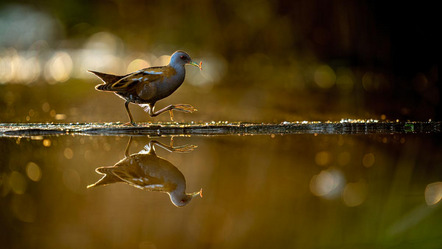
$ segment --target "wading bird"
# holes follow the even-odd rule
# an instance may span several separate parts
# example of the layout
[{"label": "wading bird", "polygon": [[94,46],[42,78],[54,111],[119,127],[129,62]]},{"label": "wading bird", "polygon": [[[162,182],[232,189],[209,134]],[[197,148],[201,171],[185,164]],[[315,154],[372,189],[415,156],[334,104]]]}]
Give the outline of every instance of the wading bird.
[{"label": "wading bird", "polygon": [[169,65],[163,66],[146,68],[129,74],[120,76],[93,71],[88,71],[99,77],[105,83],[95,86],[96,90],[103,91],[113,92],[117,95],[125,100],[125,107],[132,125],[136,125],[129,109],[129,103],[139,104],[152,118],[164,112],[168,111],[173,122],[173,110],[191,113],[197,110],[193,106],[186,104],[180,104],[170,105],[156,112],[154,110],[155,103],[160,100],[167,97],[180,87],[185,78],[185,64],[193,65],[202,69],[202,62],[198,64],[192,60],[190,56],[185,51],[177,51],[172,54]]}]

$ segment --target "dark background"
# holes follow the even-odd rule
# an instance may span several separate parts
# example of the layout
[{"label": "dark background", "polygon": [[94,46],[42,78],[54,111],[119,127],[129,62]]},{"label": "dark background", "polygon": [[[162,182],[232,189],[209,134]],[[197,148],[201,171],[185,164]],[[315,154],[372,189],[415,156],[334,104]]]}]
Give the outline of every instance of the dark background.
[{"label": "dark background", "polygon": [[[55,20],[56,28],[46,40],[50,49],[77,49],[93,34],[99,32],[109,32],[120,38],[124,44],[123,54],[132,51],[159,51],[169,54],[178,49],[183,49],[204,62],[204,58],[214,54],[226,62],[227,68],[222,77],[217,78],[213,88],[203,93],[201,98],[208,97],[205,103],[210,106],[211,97],[225,91],[237,94],[219,98],[227,102],[214,102],[212,106],[227,105],[235,98],[235,106],[257,106],[263,113],[265,108],[281,111],[292,115],[276,115],[276,121],[283,118],[302,119],[317,119],[364,118],[383,119],[440,120],[441,114],[440,102],[441,90],[439,77],[440,39],[436,4],[423,2],[397,3],[381,1],[207,1],[43,1],[4,1],[0,2],[0,9],[4,10],[11,6],[24,6],[46,15]],[[343,91],[336,84],[326,87],[317,87],[313,74],[318,65],[326,65],[334,71],[339,79],[339,70],[351,73],[352,87]],[[19,51],[28,49],[32,45],[20,41],[20,37],[11,37],[0,44],[3,49],[14,48]],[[206,119],[229,118],[229,115],[208,115],[199,118]],[[4,116],[5,121],[16,121],[14,115]],[[0,94],[1,105],[6,106],[5,96]],[[42,82],[33,84],[43,87],[43,91],[49,91]],[[63,105],[62,101],[54,100],[52,105]],[[1,36],[9,36],[4,28]],[[17,115],[23,119],[25,115],[17,111]],[[364,75],[369,82],[364,85]],[[255,95],[266,97],[254,98]],[[123,105],[118,102],[118,109]],[[201,99],[196,93],[195,98]]]}]

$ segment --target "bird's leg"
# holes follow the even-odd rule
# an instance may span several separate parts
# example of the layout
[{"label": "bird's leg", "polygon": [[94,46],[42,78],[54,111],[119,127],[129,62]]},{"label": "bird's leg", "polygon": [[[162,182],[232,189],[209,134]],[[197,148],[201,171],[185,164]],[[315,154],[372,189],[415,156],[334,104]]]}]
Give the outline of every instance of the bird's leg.
[{"label": "bird's leg", "polygon": [[147,108],[148,114],[152,117],[158,116],[158,115],[163,113],[167,111],[169,111],[172,122],[173,120],[173,110],[178,111],[186,112],[187,113],[191,113],[195,111],[197,111],[197,109],[190,105],[186,104],[179,104],[166,106],[166,107],[160,110],[155,112],[154,109],[154,105],[149,104],[149,108]]},{"label": "bird's leg", "polygon": [[127,101],[125,103],[125,107],[128,114],[130,120],[130,124],[134,126],[136,126],[135,122],[133,122],[133,118],[130,111],[129,107],[129,103],[131,102]]},{"label": "bird's leg", "polygon": [[174,117],[172,109],[170,109],[169,112],[170,117],[171,121],[174,121]]}]

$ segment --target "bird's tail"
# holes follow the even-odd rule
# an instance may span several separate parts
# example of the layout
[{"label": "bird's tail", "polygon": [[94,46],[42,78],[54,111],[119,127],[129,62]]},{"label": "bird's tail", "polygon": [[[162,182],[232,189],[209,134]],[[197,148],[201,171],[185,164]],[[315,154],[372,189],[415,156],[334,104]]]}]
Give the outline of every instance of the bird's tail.
[{"label": "bird's tail", "polygon": [[110,91],[110,90],[112,86],[112,84],[103,84],[95,86],[96,91],[97,90],[104,91]]},{"label": "bird's tail", "polygon": [[116,75],[109,74],[93,71],[89,70],[90,73],[92,73],[101,79],[105,84],[98,85],[94,88],[97,90],[105,91],[109,91],[114,83],[127,76],[127,75],[120,76]]},{"label": "bird's tail", "polygon": [[96,183],[88,185],[87,188],[95,187],[97,186],[110,184],[118,182],[122,182],[122,180],[113,174],[112,169],[113,171],[113,167],[111,166],[109,167],[100,167],[95,170],[98,173],[104,175],[101,179],[96,182]]}]

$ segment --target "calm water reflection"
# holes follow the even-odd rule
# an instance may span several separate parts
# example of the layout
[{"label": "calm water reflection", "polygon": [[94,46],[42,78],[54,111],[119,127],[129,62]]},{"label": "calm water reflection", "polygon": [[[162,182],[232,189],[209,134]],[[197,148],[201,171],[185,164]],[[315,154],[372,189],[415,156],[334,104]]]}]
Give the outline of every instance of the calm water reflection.
[{"label": "calm water reflection", "polygon": [[[440,200],[442,196],[442,159],[440,135],[428,135],[327,135],[184,137],[175,138],[174,144],[199,146],[191,153],[171,153],[165,150],[152,150],[153,146],[162,146],[169,150],[190,150],[195,147],[178,147],[166,146],[171,138],[157,138],[162,145],[144,137],[134,137],[129,151],[143,151],[132,155],[126,149],[129,137],[91,137],[81,136],[40,137],[18,139],[0,138],[1,159],[0,199],[1,248],[263,248],[439,248],[442,243],[442,216]],[[181,209],[171,204],[166,195],[142,191],[129,185],[141,187],[142,183],[133,180],[134,174],[146,174],[145,162],[160,161],[187,182],[187,190],[204,189],[204,198],[193,201]],[[107,168],[121,180],[133,177],[125,184],[111,184],[91,189],[86,188],[100,177],[93,171],[101,165],[116,165]],[[130,159],[139,160],[139,165],[127,163]],[[104,168],[99,168],[98,172],[105,172]]]},{"label": "calm water reflection", "polygon": [[156,145],[169,151],[186,152],[192,151],[197,146],[189,145],[174,147],[165,145],[155,140],[150,141],[139,153],[129,155],[129,151],[132,140],[131,136],[125,152],[125,157],[113,166],[107,167],[98,167],[96,170],[97,173],[105,175],[95,183],[88,186],[88,188],[92,187],[120,182],[124,182],[139,189],[164,192],[168,194],[172,202],[175,206],[180,207],[187,205],[195,196],[202,196],[202,191],[191,193],[186,193],[186,183],[185,178],[181,171],[168,161],[156,155],[154,146]]}]

